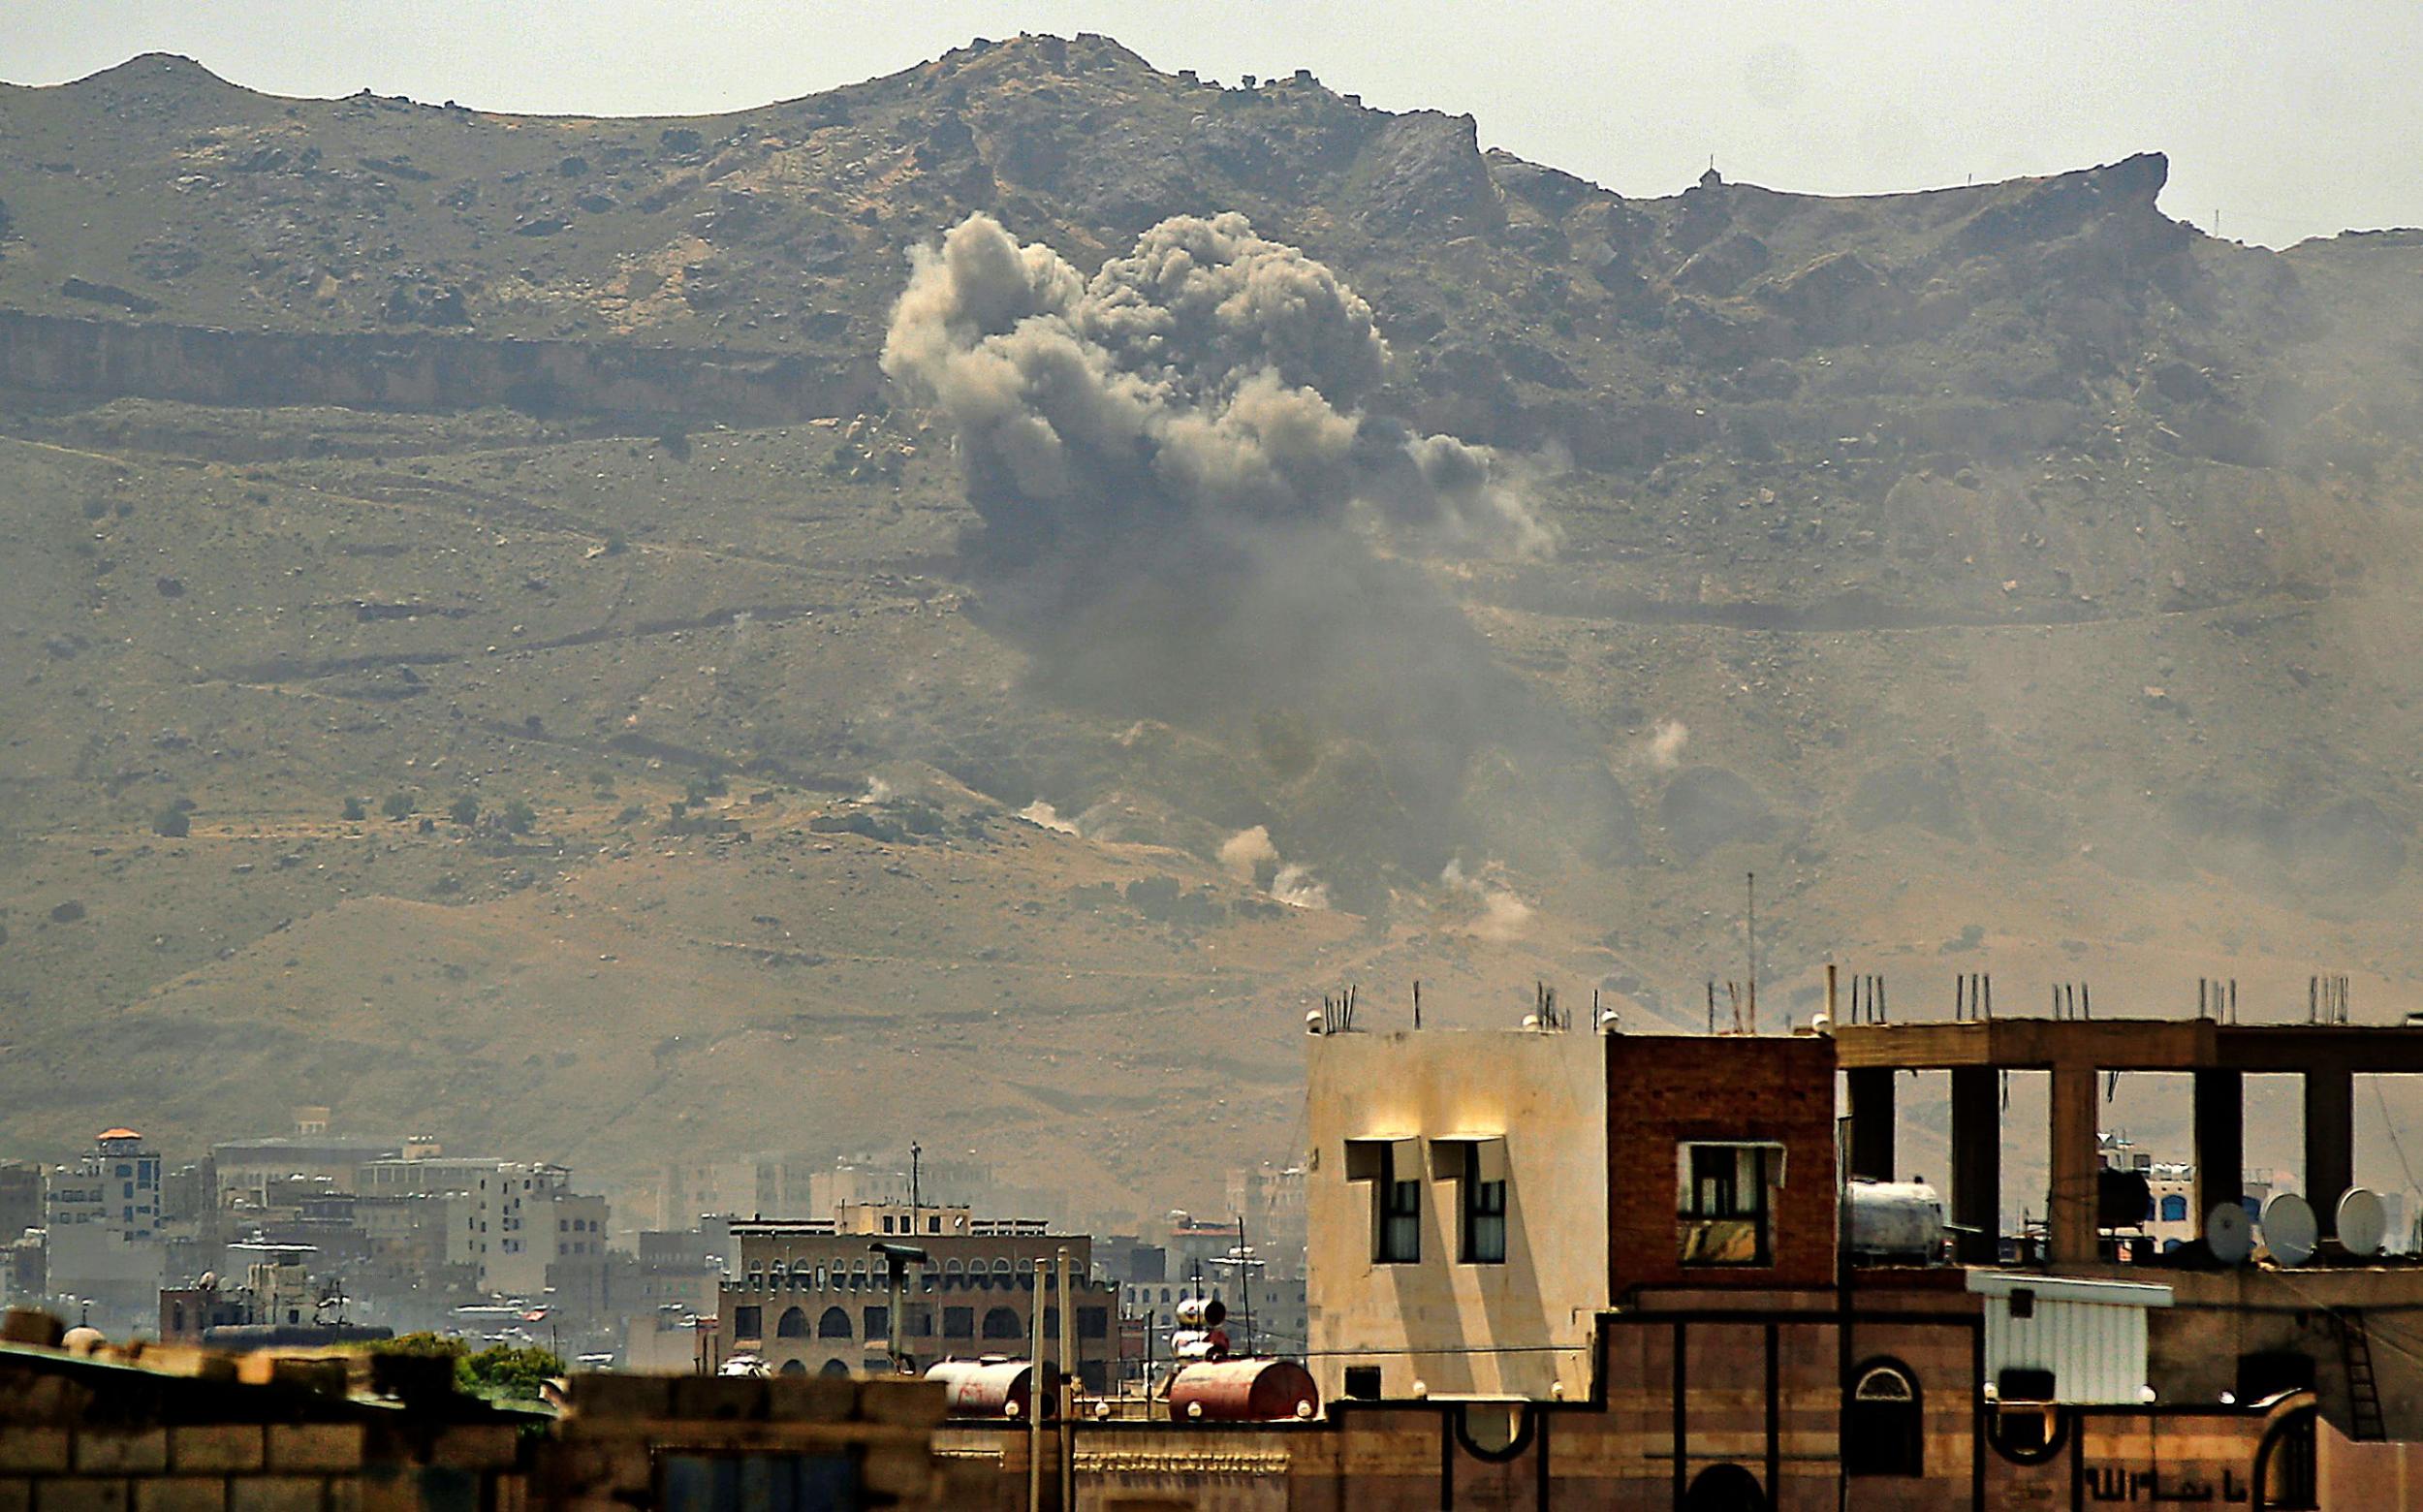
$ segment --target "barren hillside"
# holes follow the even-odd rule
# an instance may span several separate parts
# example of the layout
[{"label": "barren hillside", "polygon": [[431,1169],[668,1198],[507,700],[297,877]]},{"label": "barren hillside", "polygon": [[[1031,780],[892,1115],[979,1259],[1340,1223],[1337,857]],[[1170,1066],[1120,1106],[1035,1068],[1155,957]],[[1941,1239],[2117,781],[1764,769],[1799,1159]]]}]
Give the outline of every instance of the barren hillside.
[{"label": "barren hillside", "polygon": [[[2211,239],[2160,213],[2158,155],[2035,180],[1845,201],[1722,183],[1644,201],[1477,147],[1469,118],[1372,111],[1304,78],[1241,90],[1162,73],[1105,39],[1019,38],[822,96],[688,121],[516,118],[393,99],[279,100],[156,55],[61,88],[0,88],[0,1146],[52,1154],[131,1115],[163,1146],[278,1127],[288,1103],[570,1161],[632,1190],[676,1151],[970,1150],[1086,1218],[1212,1199],[1221,1168],[1290,1150],[1304,1009],[1348,980],[1391,1016],[1417,976],[1441,1023],[1509,1023],[1542,981],[1650,1022],[1698,1023],[1706,978],[1742,977],[1742,877],[1757,871],[1768,1026],[1809,1011],[1823,960],[1889,975],[1898,1016],[1947,1013],[1954,970],[1991,969],[2006,1011],[2086,979],[2101,1012],[2187,1012],[2199,975],[2238,978],[2247,1018],[2301,1015],[2310,971],[2352,972],[2360,1018],[2410,1006],[2423,650],[2423,233],[2355,234],[2277,253]],[[1554,549],[1449,551],[1357,519],[1338,527],[1349,565],[1258,665],[1117,653],[1170,633],[1164,595],[1045,623],[965,418],[878,370],[914,248],[981,212],[1091,278],[1168,219],[1234,212],[1348,286],[1384,341],[1351,399],[1359,425],[1482,447]],[[2124,1089],[2111,1117],[2156,1144],[2178,1110]]]}]

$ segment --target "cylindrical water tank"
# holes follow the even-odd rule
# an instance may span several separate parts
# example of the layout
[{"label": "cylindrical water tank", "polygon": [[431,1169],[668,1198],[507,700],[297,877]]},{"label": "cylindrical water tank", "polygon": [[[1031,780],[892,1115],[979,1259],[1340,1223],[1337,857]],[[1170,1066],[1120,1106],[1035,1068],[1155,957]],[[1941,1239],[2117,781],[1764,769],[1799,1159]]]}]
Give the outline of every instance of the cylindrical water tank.
[{"label": "cylindrical water tank", "polygon": [[[946,1389],[946,1413],[959,1417],[1026,1417],[1032,1398],[1033,1369],[1027,1361],[945,1360],[929,1368],[924,1378],[942,1382]],[[1050,1419],[1056,1372],[1045,1366],[1045,1416]]]},{"label": "cylindrical water tank", "polygon": [[1303,1366],[1292,1361],[1256,1359],[1188,1365],[1174,1375],[1167,1395],[1172,1417],[1180,1421],[1264,1422],[1308,1420],[1319,1413],[1319,1396],[1313,1379]]},{"label": "cylindrical water tank", "polygon": [[1857,1254],[1928,1262],[1939,1258],[1945,1233],[1946,1211],[1943,1199],[1932,1185],[1922,1182],[1884,1182],[1855,1179],[1846,1189],[1850,1249]]}]

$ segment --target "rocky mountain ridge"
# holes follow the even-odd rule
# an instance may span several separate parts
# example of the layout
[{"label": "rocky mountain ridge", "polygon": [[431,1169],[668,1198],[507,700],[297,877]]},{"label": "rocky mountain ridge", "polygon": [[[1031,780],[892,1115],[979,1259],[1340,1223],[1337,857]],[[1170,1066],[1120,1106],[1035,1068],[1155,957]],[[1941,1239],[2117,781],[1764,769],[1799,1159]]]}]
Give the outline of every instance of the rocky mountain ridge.
[{"label": "rocky mountain ridge", "polygon": [[[1303,1000],[1343,980],[1426,983],[1443,1022],[1510,1023],[1539,978],[1610,994],[1649,1021],[1697,1023],[1703,979],[1738,975],[1741,873],[1759,872],[1770,994],[1804,1011],[1823,958],[1934,978],[1983,961],[2019,983],[2099,972],[2097,1001],[2165,1011],[2194,975],[2241,973],[2294,1013],[2310,970],[2353,970],[2382,1015],[2419,964],[2400,924],[2416,897],[2415,438],[2423,425],[2423,235],[2358,233],[2276,253],[2216,240],[2162,215],[2159,155],[2031,180],[1841,201],[1720,181],[1640,200],[1482,147],[1470,117],[1371,110],[1304,76],[1236,88],[1159,72],[1106,38],[1017,38],[825,95],[698,120],[538,119],[375,98],[278,100],[157,54],[58,89],[0,88],[0,480],[16,540],[0,626],[25,671],[0,693],[14,769],[0,783],[0,1076],[15,1142],[64,1150],[128,1076],[153,1087],[164,1131],[221,1131],[304,1087],[358,1124],[435,1120],[643,1181],[670,1146],[830,1151],[902,1144],[946,1107],[995,1131],[1014,1185],[1082,1176],[1111,1209],[1185,1200],[1215,1163],[1285,1153]],[[951,430],[875,371],[912,248],[979,212],[1090,273],[1168,217],[1238,211],[1352,285],[1387,344],[1369,413],[1499,449],[1560,545],[1532,558],[1386,556],[1453,612],[1505,700],[1557,740],[1482,745],[1447,787],[1469,825],[1432,842],[1387,740],[1313,696],[1175,719],[1051,677],[967,554],[977,523]],[[526,835],[445,812],[531,803]]]}]

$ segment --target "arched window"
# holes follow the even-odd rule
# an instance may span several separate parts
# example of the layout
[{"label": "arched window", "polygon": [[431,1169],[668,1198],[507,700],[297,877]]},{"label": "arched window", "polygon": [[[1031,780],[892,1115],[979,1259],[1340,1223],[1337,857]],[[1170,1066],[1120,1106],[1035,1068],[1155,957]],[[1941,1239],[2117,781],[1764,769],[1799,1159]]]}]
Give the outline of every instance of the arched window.
[{"label": "arched window", "polygon": [[2166,1222],[2186,1221],[2187,1214],[2187,1200],[2184,1194],[2165,1194],[2160,1200],[2160,1220]]},{"label": "arched window", "polygon": [[819,1371],[820,1375],[826,1377],[846,1377],[849,1373],[848,1366],[837,1358],[828,1360]]},{"label": "arched window", "polygon": [[796,1359],[785,1362],[780,1368],[779,1374],[786,1376],[801,1376],[806,1373],[805,1362]]},{"label": "arched window", "polygon": [[830,1307],[820,1316],[817,1328],[818,1337],[829,1339],[848,1339],[852,1337],[850,1320],[847,1311],[839,1307]]},{"label": "arched window", "polygon": [[779,1317],[776,1333],[778,1338],[805,1338],[808,1333],[806,1315],[801,1307],[794,1307],[787,1308]]},{"label": "arched window", "polygon": [[1005,1307],[988,1309],[984,1319],[982,1332],[985,1339],[1017,1339],[1023,1335],[1018,1314],[1011,1308]]},{"label": "arched window", "polygon": [[783,1261],[778,1260],[771,1263],[770,1270],[770,1289],[777,1292],[787,1289],[787,1267]]},{"label": "arched window", "polygon": [[1845,1469],[1851,1475],[1914,1477],[1923,1475],[1923,1410],[1917,1384],[1906,1369],[1893,1362],[1873,1362],[1855,1371],[1845,1454]]},{"label": "arched window", "polygon": [[1768,1512],[1770,1504],[1755,1475],[1740,1465],[1722,1464],[1703,1469],[1692,1481],[1683,1503],[1684,1512]]}]

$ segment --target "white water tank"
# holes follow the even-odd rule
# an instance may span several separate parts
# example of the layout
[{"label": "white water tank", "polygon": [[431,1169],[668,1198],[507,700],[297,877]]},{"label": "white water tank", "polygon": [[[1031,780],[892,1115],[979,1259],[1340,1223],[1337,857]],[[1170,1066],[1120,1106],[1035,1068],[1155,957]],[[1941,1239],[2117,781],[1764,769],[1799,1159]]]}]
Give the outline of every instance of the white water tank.
[{"label": "white water tank", "polygon": [[1923,1264],[1941,1259],[1945,1237],[1946,1209],[1942,1197],[1932,1185],[1922,1182],[1889,1182],[1854,1179],[1847,1187],[1849,1247],[1854,1254]]}]

